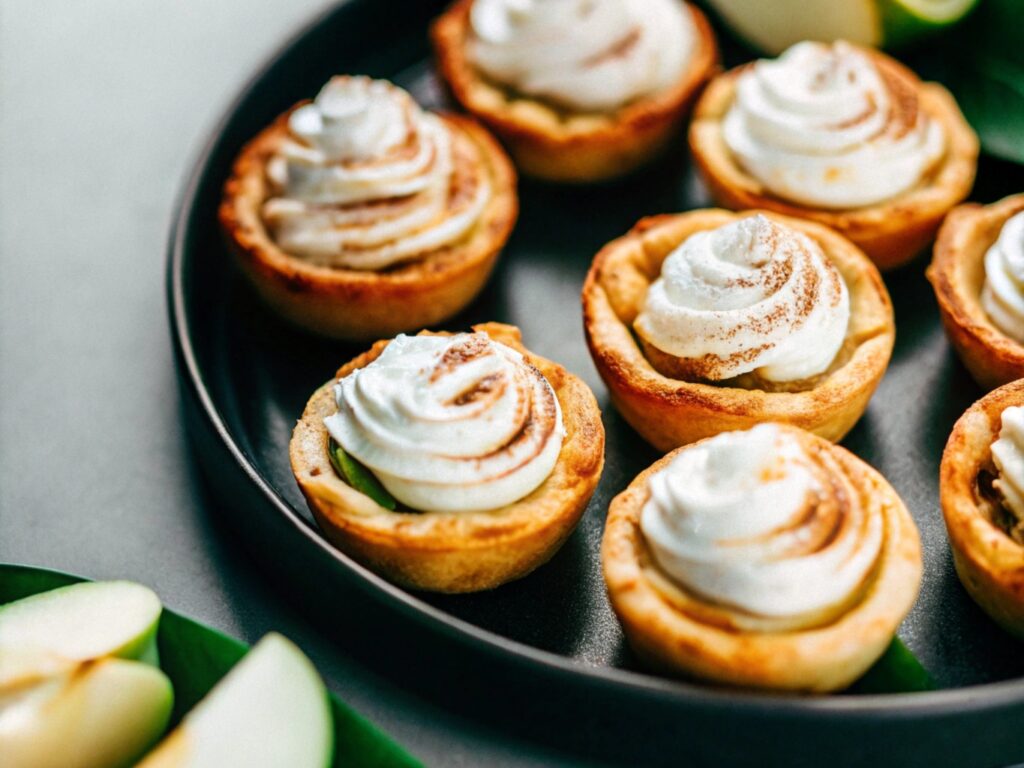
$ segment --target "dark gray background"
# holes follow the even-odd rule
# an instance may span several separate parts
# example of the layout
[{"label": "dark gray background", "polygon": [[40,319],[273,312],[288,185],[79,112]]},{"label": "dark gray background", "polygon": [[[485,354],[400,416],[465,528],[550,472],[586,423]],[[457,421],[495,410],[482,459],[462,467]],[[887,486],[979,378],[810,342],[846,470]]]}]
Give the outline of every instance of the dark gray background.
[{"label": "dark gray background", "polygon": [[328,4],[321,0],[88,0],[4,0],[0,5],[0,561],[47,566],[95,578],[129,577],[154,587],[168,606],[251,642],[272,628],[288,634],[312,657],[332,689],[430,765],[547,765],[568,761],[539,747],[515,741],[445,713],[358,666],[315,631],[271,590],[246,556],[212,520],[214,514],[182,429],[166,319],[163,279],[166,236],[174,197],[203,137],[244,79],[297,25]]}]

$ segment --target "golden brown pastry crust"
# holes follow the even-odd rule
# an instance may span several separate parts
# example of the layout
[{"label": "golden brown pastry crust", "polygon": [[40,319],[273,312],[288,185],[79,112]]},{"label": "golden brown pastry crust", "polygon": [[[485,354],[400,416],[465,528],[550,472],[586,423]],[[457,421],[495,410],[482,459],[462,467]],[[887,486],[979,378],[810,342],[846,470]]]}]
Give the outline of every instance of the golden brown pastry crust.
[{"label": "golden brown pastry crust", "polygon": [[261,299],[283,318],[300,327],[327,336],[351,340],[368,340],[437,324],[457,313],[479,293],[489,276],[518,216],[515,172],[506,154],[490,134],[469,118],[452,115],[441,116],[451,129],[464,133],[479,150],[480,162],[488,164],[494,195],[470,235],[452,246],[439,249],[408,263],[380,271],[347,269],[313,265],[282,250],[268,233],[260,213],[270,191],[265,167],[287,133],[287,113],[249,142],[237,158],[225,187],[218,215],[236,262]]},{"label": "golden brown pastry crust", "polygon": [[979,301],[985,279],[984,256],[997,238],[1003,225],[1010,217],[1024,210],[1024,194],[1011,196],[991,205],[965,204],[954,209],[942,224],[927,275],[934,288],[946,334],[975,381],[984,389],[989,390],[1024,376],[1024,346],[1009,337],[993,324]]},{"label": "golden brown pastry crust", "polygon": [[1002,410],[1011,406],[1024,406],[1024,378],[994,390],[970,407],[956,423],[945,448],[940,468],[940,499],[957,573],[970,596],[1002,627],[1019,638],[1024,639],[1024,549],[994,522],[1001,506],[996,498],[983,492],[978,482],[982,473],[995,474],[990,445],[999,437]]},{"label": "golden brown pastry crust", "polygon": [[891,58],[871,49],[865,49],[879,65],[892,71],[896,76],[917,86],[921,107],[943,126],[948,143],[946,156],[921,184],[890,200],[870,206],[846,210],[817,209],[784,200],[774,195],[739,165],[726,145],[722,131],[722,122],[734,100],[737,80],[746,67],[742,66],[720,75],[711,82],[697,104],[689,131],[689,143],[693,157],[716,202],[729,209],[765,208],[782,214],[815,221],[835,229],[861,248],[882,271],[892,269],[909,261],[930,243],[946,213],[970,193],[975,175],[979,146],[977,138],[948,91],[936,83],[921,83],[915,74]]},{"label": "golden brown pastry crust", "polygon": [[[342,481],[333,470],[327,453],[328,435],[322,419],[336,411],[332,380],[314,393],[294,431],[290,447],[292,471],[321,528],[335,545],[368,567],[400,585],[416,589],[453,593],[486,590],[526,575],[551,558],[575,528],[600,478],[604,455],[604,432],[596,400],[586,384],[557,364],[533,354],[523,347],[518,327],[487,322],[473,328],[521,352],[549,381],[561,406],[566,435],[555,467],[545,482],[519,502],[488,512],[391,512]],[[367,365],[379,356],[389,342],[382,341],[338,370],[338,378]]]},{"label": "golden brown pastry crust", "polygon": [[506,144],[522,174],[558,182],[591,182],[621,176],[647,162],[663,150],[678,133],[699,89],[718,68],[718,48],[710,25],[703,13],[687,3],[698,31],[698,43],[686,72],[672,88],[631,103],[609,115],[574,113],[557,110],[537,100],[515,95],[482,77],[466,56],[471,0],[458,0],[432,24],[431,34],[440,72],[458,102],[468,111],[482,121]]},{"label": "golden brown pastry crust", "polygon": [[[864,673],[884,651],[916,598],[923,568],[917,528],[897,493],[880,474],[849,452],[812,435],[788,428],[820,450],[829,451],[863,492],[864,496],[884,517],[884,541],[877,569],[857,602],[831,624],[792,631],[745,632],[708,623],[686,611],[659,586],[657,569],[640,528],[640,513],[649,495],[649,478],[669,464],[680,451],[672,451],[643,472],[611,503],[601,551],[603,570],[610,600],[631,646],[642,659],[660,670],[735,686],[821,693],[846,687]],[[689,593],[687,599],[701,605],[701,598]]]},{"label": "golden brown pastry crust", "polygon": [[659,373],[644,354],[631,329],[650,285],[659,275],[665,257],[688,236],[758,212],[752,211],[737,213],[715,209],[646,218],[623,237],[609,243],[596,255],[583,288],[584,327],[592,358],[620,413],[645,439],[660,450],[667,450],[725,431],[748,428],[764,420],[795,424],[834,442],[842,438],[862,414],[887,367],[895,337],[892,305],[879,273],[864,254],[843,237],[820,225],[762,211],[770,218],[806,234],[819,243],[846,282],[850,295],[851,319],[847,337],[847,359],[838,368],[802,392],[776,392],[678,380]]}]

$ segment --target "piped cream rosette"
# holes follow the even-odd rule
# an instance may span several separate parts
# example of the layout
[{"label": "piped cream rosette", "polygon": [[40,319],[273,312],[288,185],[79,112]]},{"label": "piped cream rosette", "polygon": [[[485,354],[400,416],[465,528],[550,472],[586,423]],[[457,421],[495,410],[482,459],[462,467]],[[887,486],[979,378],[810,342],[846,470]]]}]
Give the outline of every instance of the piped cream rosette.
[{"label": "piped cream rosette", "polygon": [[263,205],[263,216],[277,243],[286,251],[316,264],[362,270],[380,270],[461,241],[478,221],[493,194],[486,168],[477,161],[477,152],[468,139],[452,129],[439,116],[423,111],[406,92],[387,82],[363,77],[332,77],[313,102],[297,108],[288,118],[289,135],[267,169],[279,192]]},{"label": "piped cream rosette", "polygon": [[583,112],[607,112],[667,88],[683,76],[697,43],[697,31],[690,15],[680,0],[474,0],[470,15],[472,34],[469,45],[469,58],[488,77],[519,92],[546,100],[562,107]]},{"label": "piped cream rosette", "polygon": [[877,473],[844,450],[798,429],[767,423],[746,431],[725,433],[675,451],[648,469],[612,502],[602,550],[604,570],[612,604],[636,650],[652,662],[694,676],[737,685],[815,691],[843,688],[864,672],[886,648],[915,599],[921,576],[921,553],[916,528],[896,493]]},{"label": "piped cream rosette", "polygon": [[1018,343],[1024,344],[1024,212],[1014,215],[1005,222],[996,241],[987,251],[984,259],[985,279],[981,297],[982,307],[995,326]]},{"label": "piped cream rosette", "polygon": [[790,382],[810,379],[828,370],[843,345],[850,319],[849,293],[843,279],[817,243],[805,234],[758,214],[691,235],[663,261],[660,277],[652,283],[634,328],[650,347],[676,359],[667,362],[661,355],[651,355],[652,364],[667,374],[690,380],[722,381],[753,372],[766,382]]},{"label": "piped cream rosette", "polygon": [[824,624],[840,614],[862,594],[881,555],[884,523],[829,452],[809,451],[797,438],[773,425],[760,425],[746,432],[727,432],[680,453],[669,465],[649,479],[650,495],[641,513],[641,529],[658,571],[669,587],[687,591],[713,607],[705,613],[743,631],[792,630]]},{"label": "piped cream rosette", "polygon": [[819,208],[846,209],[875,204],[894,197],[916,185],[942,157],[947,143],[941,124],[919,108],[916,90],[899,79],[887,75],[864,50],[841,41],[831,44],[804,42],[794,46],[776,60],[759,60],[737,80],[735,100],[723,123],[725,142],[744,168],[779,197]]},{"label": "piped cream rosette", "polygon": [[394,497],[411,509],[448,512],[496,509],[525,497],[545,480],[556,463],[564,434],[560,407],[549,382],[521,354],[481,333],[450,336],[397,336],[374,362],[343,377],[334,388],[338,411],[324,421],[329,433],[347,453],[369,468]]},{"label": "piped cream rosette", "polygon": [[996,470],[993,486],[1000,497],[1008,518],[1008,531],[1017,543],[1024,544],[1024,406],[1012,406],[1003,410],[1000,421],[1001,427],[998,438],[992,445],[992,458]]}]

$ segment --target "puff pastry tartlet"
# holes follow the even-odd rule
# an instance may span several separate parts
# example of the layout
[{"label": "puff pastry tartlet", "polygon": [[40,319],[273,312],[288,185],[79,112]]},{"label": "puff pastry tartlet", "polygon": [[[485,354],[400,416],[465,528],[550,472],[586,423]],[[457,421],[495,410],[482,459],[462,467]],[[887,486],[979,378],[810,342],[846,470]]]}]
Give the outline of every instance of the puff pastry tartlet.
[{"label": "puff pastry tartlet", "polygon": [[290,322],[319,334],[353,340],[372,340],[401,331],[431,326],[453,315],[473,299],[485,283],[518,215],[514,170],[504,152],[488,132],[469,118],[425,112],[402,90],[388,82],[361,77],[332,77],[313,102],[299,103],[249,142],[236,160],[220,206],[220,220],[240,269],[265,303]]},{"label": "puff pastry tartlet", "polygon": [[813,692],[841,689],[853,682],[882,654],[916,598],[923,569],[917,527],[893,488],[878,473],[847,451],[799,429],[767,423],[747,431],[722,434],[672,452],[643,472],[611,503],[602,546],[602,565],[610,600],[634,652],[653,666],[670,672],[734,686]]},{"label": "puff pastry tartlet", "polygon": [[840,41],[832,44],[806,42],[795,45],[777,59],[760,61],[723,73],[708,86],[695,109],[688,140],[695,160],[717,203],[731,209],[763,208],[816,221],[836,229],[864,250],[882,270],[895,268],[917,255],[932,239],[946,213],[969,194],[976,171],[978,141],[950,93],[937,84],[921,82],[914,73],[880,52]]},{"label": "puff pastry tartlet", "polygon": [[[475,326],[474,333],[406,336],[380,342],[338,370],[337,378],[314,393],[294,431],[289,452],[294,475],[320,525],[335,546],[400,585],[439,592],[469,592],[492,588],[525,575],[548,560],[572,532],[597,484],[603,464],[604,432],[595,398],[584,383],[557,364],[527,352],[516,327],[494,323]],[[393,511],[343,480],[331,465],[332,441],[366,468],[398,504]]]},{"label": "puff pastry tartlet", "polygon": [[766,212],[731,213],[720,209],[646,218],[625,236],[610,243],[596,256],[583,288],[584,327],[591,355],[620,413],[647,441],[663,451],[725,431],[744,429],[766,420],[793,424],[837,442],[859,419],[887,367],[894,341],[893,309],[878,271],[857,247],[827,227]]},{"label": "puff pastry tartlet", "polygon": [[970,204],[959,206],[950,213],[940,230],[928,276],[934,288],[947,335],[965,365],[980,386],[991,389],[1024,376],[1024,193],[1006,198],[989,206]]},{"label": "puff pastry tartlet", "polygon": [[657,155],[676,136],[697,92],[717,68],[718,51],[710,25],[698,9],[680,0],[457,0],[433,25],[432,35],[440,72],[463,107],[484,122],[505,143],[523,174],[554,181],[585,182],[607,179],[625,174]]},{"label": "puff pastry tartlet", "polygon": [[970,407],[956,424],[943,453],[940,472],[940,499],[957,573],[969,594],[997,623],[1017,637],[1024,639],[1024,378],[994,390]]}]

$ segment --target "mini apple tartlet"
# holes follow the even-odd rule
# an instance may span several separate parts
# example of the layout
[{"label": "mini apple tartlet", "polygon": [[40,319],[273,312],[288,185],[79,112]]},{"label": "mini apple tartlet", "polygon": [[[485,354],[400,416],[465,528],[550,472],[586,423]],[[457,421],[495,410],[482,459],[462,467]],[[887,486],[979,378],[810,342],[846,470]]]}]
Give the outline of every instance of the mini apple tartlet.
[{"label": "mini apple tartlet", "polygon": [[644,220],[625,236],[608,244],[595,258],[583,289],[584,326],[591,355],[620,413],[650,444],[665,451],[725,431],[746,429],[762,421],[779,421],[804,428],[832,441],[839,441],[861,416],[888,365],[895,336],[892,306],[878,271],[857,247],[827,227],[770,213],[702,210]]},{"label": "mini apple tartlet", "polygon": [[912,71],[882,53],[840,41],[832,44],[802,41],[774,60],[763,60],[731,70],[712,81],[697,104],[689,136],[693,156],[716,201],[729,209],[763,208],[825,224],[851,239],[883,270],[897,267],[913,258],[931,242],[945,214],[971,191],[976,169],[979,142],[949,92],[935,83],[922,83]]},{"label": "mini apple tartlet", "polygon": [[750,430],[723,434],[671,452],[642,473],[611,503],[602,546],[602,563],[610,601],[636,654],[659,670],[735,686],[806,692],[834,691],[850,685],[881,656],[916,599],[923,571],[918,531],[900,498],[883,477],[844,449],[794,427],[765,423]]},{"label": "mini apple tartlet", "polygon": [[992,205],[966,204],[953,210],[942,225],[936,244],[933,259],[927,274],[934,288],[946,334],[961,359],[979,386],[989,390],[1024,376],[1024,193],[1006,198]]},{"label": "mini apple tartlet", "polygon": [[956,569],[962,583],[975,602],[1006,630],[1024,640],[1024,378],[994,390],[970,407],[956,424],[945,448],[940,468],[940,499]]},{"label": "mini apple tartlet", "polygon": [[291,109],[244,147],[226,184],[219,217],[237,263],[254,290],[270,308],[295,325],[320,334],[350,340],[368,340],[434,325],[454,315],[472,300],[485,284],[518,216],[515,173],[503,150],[484,128],[466,117],[432,114],[421,109],[406,92],[388,82],[361,77],[332,77],[313,102],[304,102]]},{"label": "mini apple tartlet", "polygon": [[474,333],[404,336],[379,343],[338,370],[337,377],[313,394],[293,434],[290,450],[293,473],[313,513],[330,540],[343,551],[399,585],[444,593],[486,590],[524,576],[551,558],[574,529],[597,485],[603,464],[604,433],[597,404],[588,386],[560,366],[526,351],[517,328],[495,323],[474,326]]},{"label": "mini apple tartlet", "polygon": [[440,72],[460,105],[487,125],[506,144],[523,174],[554,181],[583,182],[603,180],[626,174],[659,154],[676,136],[697,92],[718,67],[717,46],[708,21],[695,7],[680,0],[564,0],[560,2],[493,0],[457,0],[431,29]]}]

